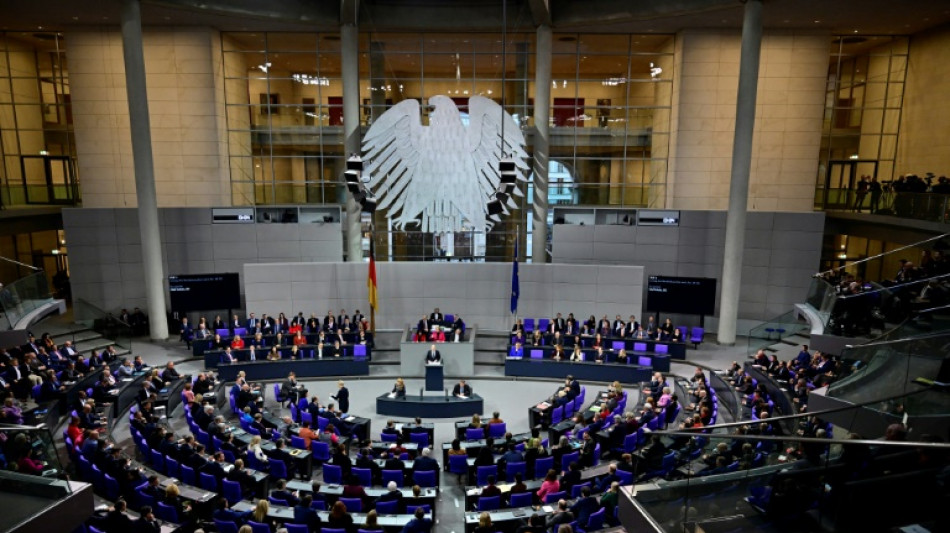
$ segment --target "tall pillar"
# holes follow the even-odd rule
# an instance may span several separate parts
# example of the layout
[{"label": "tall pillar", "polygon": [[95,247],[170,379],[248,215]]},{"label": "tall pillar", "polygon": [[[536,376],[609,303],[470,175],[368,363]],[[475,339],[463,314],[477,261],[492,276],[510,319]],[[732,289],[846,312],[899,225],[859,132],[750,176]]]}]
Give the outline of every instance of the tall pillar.
[{"label": "tall pillar", "polygon": [[[343,93],[343,108],[344,152],[347,159],[351,154],[360,154],[360,127],[358,53],[358,28],[352,24],[342,24],[341,29],[341,50]],[[346,251],[347,262],[362,262],[361,242],[360,205],[353,199],[352,194],[346,193],[345,208],[346,212],[345,239],[347,244]],[[341,175],[337,178],[342,181]]]},{"label": "tall pillar", "polygon": [[754,123],[762,31],[762,0],[746,0],[742,35],[739,77],[729,202],[727,218],[718,329],[718,343],[728,345],[735,345],[739,296],[742,272]]},{"label": "tall pillar", "polygon": [[145,286],[151,340],[165,340],[168,336],[164,287],[164,271],[153,163],[141,22],[140,0],[124,0],[121,14],[121,27],[135,179]]},{"label": "tall pillar", "polygon": [[549,147],[549,128],[552,50],[552,31],[548,25],[540,25],[537,30],[536,49],[536,76],[534,102],[534,117],[535,133],[533,143],[534,156],[533,167],[534,177],[533,210],[532,263],[539,264],[547,262],[546,244],[547,240]]}]

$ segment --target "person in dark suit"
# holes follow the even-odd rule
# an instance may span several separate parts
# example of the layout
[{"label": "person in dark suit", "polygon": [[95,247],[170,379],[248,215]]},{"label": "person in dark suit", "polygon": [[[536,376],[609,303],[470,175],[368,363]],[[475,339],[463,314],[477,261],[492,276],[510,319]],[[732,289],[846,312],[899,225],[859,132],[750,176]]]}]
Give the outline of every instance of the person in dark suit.
[{"label": "person in dark suit", "polygon": [[425,517],[424,507],[418,506],[414,514],[414,518],[407,523],[402,530],[401,533],[428,533],[432,530],[433,524],[432,520]]},{"label": "person in dark suit", "polygon": [[214,476],[218,480],[224,479],[227,476],[224,468],[225,462],[225,458],[222,452],[218,451],[213,456],[214,460],[206,464],[202,471],[202,472],[210,474]]},{"label": "person in dark suit", "polygon": [[441,364],[442,362],[441,354],[437,349],[435,344],[432,344],[429,351],[427,352],[425,362],[428,365],[437,364]]},{"label": "person in dark suit", "polygon": [[427,447],[422,450],[421,456],[420,456],[415,459],[413,466],[413,472],[439,471],[439,465],[437,461],[431,457],[431,449]]},{"label": "person in dark suit", "polygon": [[102,517],[95,517],[90,520],[91,525],[107,533],[123,533],[127,531],[136,531],[136,523],[126,513],[127,505],[125,500],[121,499],[116,501],[115,505],[109,509],[106,515]]},{"label": "person in dark suit", "polygon": [[465,325],[463,320],[460,314],[456,314],[455,319],[452,325],[452,330],[459,330],[463,332],[465,331]]},{"label": "person in dark suit", "polygon": [[462,379],[453,387],[452,395],[458,397],[470,397],[472,394],[472,388],[468,385],[464,379]]},{"label": "person in dark suit", "polygon": [[252,511],[248,511],[241,513],[232,510],[226,498],[222,497],[218,497],[216,505],[216,508],[212,515],[212,519],[224,522],[233,522],[238,525],[243,525],[250,515]]},{"label": "person in dark suit", "polygon": [[397,501],[397,513],[401,513],[405,512],[405,506],[403,500],[403,495],[396,482],[391,480],[387,485],[387,491],[379,496],[376,500],[376,505],[382,502]]},{"label": "person in dark suit", "polygon": [[246,471],[243,459],[235,459],[234,466],[227,474],[225,478],[230,481],[239,483],[241,487],[242,493],[246,498],[253,493],[256,486],[255,480],[251,474]]},{"label": "person in dark suit", "polygon": [[181,378],[181,376],[174,367],[174,362],[169,361],[166,365],[166,369],[162,373],[161,379],[166,382],[174,381]]},{"label": "person in dark suit", "polygon": [[577,397],[581,393],[581,388],[579,382],[571,375],[566,376],[567,387],[569,388],[569,392],[568,396],[572,399]]},{"label": "person in dark suit", "polygon": [[386,453],[380,458],[385,460],[382,470],[396,470],[400,471],[404,470],[405,466],[403,462],[398,456],[397,450],[394,450],[390,453]]},{"label": "person in dark suit", "polygon": [[269,458],[283,461],[287,469],[289,478],[294,478],[296,471],[296,465],[294,459],[286,449],[286,442],[282,439],[278,439],[275,444],[275,448],[265,453],[270,457]]},{"label": "person in dark suit", "polygon": [[298,383],[294,372],[290,372],[287,379],[283,383],[281,387],[281,393],[284,398],[295,404],[297,403],[300,397],[306,397],[308,392],[306,388],[303,387]]},{"label": "person in dark suit", "polygon": [[381,468],[372,457],[372,453],[371,449],[367,448],[361,451],[363,452],[357,458],[354,467],[358,468],[370,470],[372,475],[373,485],[377,485],[381,479]]},{"label": "person in dark suit", "polygon": [[439,308],[435,308],[433,312],[429,315],[429,319],[433,324],[438,325],[442,325],[445,317],[441,312]]},{"label": "person in dark suit", "polygon": [[298,493],[286,489],[287,481],[279,478],[276,483],[275,489],[271,491],[270,496],[273,498],[287,502],[288,506],[295,507],[300,501]]},{"label": "person in dark suit", "polygon": [[343,380],[339,380],[337,383],[338,387],[338,391],[335,395],[331,395],[331,398],[337,401],[341,413],[349,413],[349,392]]},{"label": "person in dark suit", "polygon": [[590,515],[599,510],[601,506],[598,500],[591,496],[591,491],[589,486],[585,486],[581,488],[581,497],[577,499],[570,509],[579,525],[586,526],[589,520]]},{"label": "person in dark suit", "polygon": [[311,508],[313,498],[311,494],[306,494],[301,498],[299,502],[294,508],[294,516],[293,523],[306,525],[310,532],[320,531],[322,521],[316,510]]},{"label": "person in dark suit", "polygon": [[570,524],[574,519],[574,515],[568,508],[566,499],[560,499],[556,509],[546,520],[546,527],[550,530],[557,532],[558,530],[558,526],[562,524]]},{"label": "person in dark suit", "polygon": [[431,322],[429,318],[424,315],[422,318],[417,324],[416,332],[422,332],[426,334],[428,333],[431,327]]}]

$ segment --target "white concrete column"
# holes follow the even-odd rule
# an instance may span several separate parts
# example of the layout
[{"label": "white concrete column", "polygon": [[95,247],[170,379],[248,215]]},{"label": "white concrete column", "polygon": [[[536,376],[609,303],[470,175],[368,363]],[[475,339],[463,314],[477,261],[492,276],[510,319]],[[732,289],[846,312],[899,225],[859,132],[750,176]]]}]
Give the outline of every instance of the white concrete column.
[{"label": "white concrete column", "polygon": [[547,263],[546,243],[547,239],[549,144],[549,127],[552,53],[552,31],[548,25],[540,25],[537,30],[536,51],[536,77],[534,101],[534,117],[535,133],[533,141],[534,160],[533,165],[533,213],[532,262],[538,264]]},{"label": "white concrete column", "polygon": [[144,278],[151,340],[162,340],[168,337],[164,283],[164,271],[154,172],[142,34],[140,0],[124,0],[121,17],[121,27],[134,168],[142,255],[144,267]]},{"label": "white concrete column", "polygon": [[753,135],[762,31],[762,0],[746,0],[741,45],[740,65],[728,213],[727,218],[718,329],[718,343],[728,345],[735,345],[739,297],[742,273]]},{"label": "white concrete column", "polygon": [[[351,24],[342,24],[341,29],[341,56],[342,66],[344,149],[345,157],[360,153],[360,104],[358,57],[358,27]],[[360,207],[347,190],[345,203],[346,219],[344,234],[346,245],[346,257],[348,262],[361,262],[361,242]],[[340,175],[338,179],[342,184],[344,176]]]}]

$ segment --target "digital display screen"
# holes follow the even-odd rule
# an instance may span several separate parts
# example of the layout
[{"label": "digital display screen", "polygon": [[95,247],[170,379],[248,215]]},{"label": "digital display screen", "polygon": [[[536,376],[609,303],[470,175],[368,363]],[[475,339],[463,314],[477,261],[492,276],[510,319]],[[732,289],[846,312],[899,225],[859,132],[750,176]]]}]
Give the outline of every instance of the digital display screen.
[{"label": "digital display screen", "polygon": [[205,274],[169,276],[169,283],[170,301],[172,310],[182,312],[205,310],[213,310],[236,309],[240,308],[240,289],[238,273],[215,273]]},{"label": "digital display screen", "polygon": [[653,311],[697,315],[715,315],[716,289],[717,280],[713,278],[700,278],[657,276],[649,276],[647,291],[647,309]]}]

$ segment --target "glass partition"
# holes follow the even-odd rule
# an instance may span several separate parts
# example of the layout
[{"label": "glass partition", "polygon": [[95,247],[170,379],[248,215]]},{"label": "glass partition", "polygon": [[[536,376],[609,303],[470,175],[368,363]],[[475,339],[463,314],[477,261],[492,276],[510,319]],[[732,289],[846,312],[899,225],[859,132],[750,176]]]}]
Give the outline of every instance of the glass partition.
[{"label": "glass partition", "polygon": [[74,316],[86,318],[77,321],[90,328],[113,341],[118,346],[132,351],[133,327],[111,313],[107,312],[83,299],[79,298],[74,301]]},{"label": "glass partition", "polygon": [[[55,447],[53,436],[49,428],[24,426],[0,426],[0,438],[4,443],[2,456],[0,460],[4,463],[0,469],[0,491],[22,492],[28,490],[38,495],[48,494],[51,496],[60,497],[71,492],[69,484],[60,482],[60,478],[65,479],[65,471]],[[10,471],[15,469],[16,473]]]},{"label": "glass partition", "polygon": [[809,324],[799,317],[798,311],[790,311],[767,321],[751,329],[748,335],[748,355],[755,354],[758,350],[763,349],[786,337],[789,337],[809,329]]},{"label": "glass partition", "polygon": [[45,272],[40,271],[3,286],[0,290],[0,329],[13,329],[16,323],[31,312],[52,301],[52,295],[50,291],[47,277]]}]

